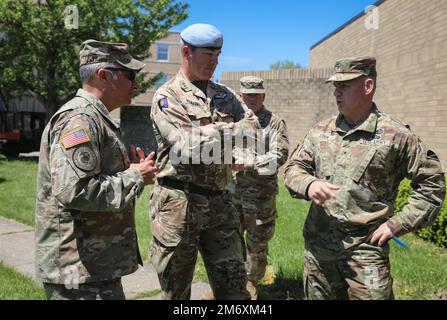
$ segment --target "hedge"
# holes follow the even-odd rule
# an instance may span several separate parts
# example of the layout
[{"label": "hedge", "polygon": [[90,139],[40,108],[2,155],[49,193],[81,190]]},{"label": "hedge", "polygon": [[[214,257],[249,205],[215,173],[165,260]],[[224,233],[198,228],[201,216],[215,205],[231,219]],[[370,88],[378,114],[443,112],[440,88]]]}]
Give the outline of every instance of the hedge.
[{"label": "hedge", "polygon": [[[418,236],[426,240],[430,241],[443,248],[447,248],[447,203],[444,202],[440,211],[436,219],[433,224],[416,232]],[[399,187],[398,195],[395,202],[395,213],[400,212],[404,206],[408,203],[408,199],[412,192],[412,189],[410,184],[410,180],[406,179],[407,180],[403,180]]]}]

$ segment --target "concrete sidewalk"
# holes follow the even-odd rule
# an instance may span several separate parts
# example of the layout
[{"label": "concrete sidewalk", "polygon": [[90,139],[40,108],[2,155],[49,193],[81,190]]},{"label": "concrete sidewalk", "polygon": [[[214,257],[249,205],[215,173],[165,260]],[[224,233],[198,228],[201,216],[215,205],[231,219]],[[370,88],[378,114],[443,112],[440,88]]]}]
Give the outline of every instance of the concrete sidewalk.
[{"label": "concrete sidewalk", "polygon": [[[6,218],[0,217],[0,260],[6,264],[13,267],[21,273],[34,279],[34,232],[33,228],[28,226]],[[136,272],[130,275],[123,277],[122,281],[125,293],[127,299],[132,299],[138,295],[156,290],[160,290],[160,287],[157,275],[155,271],[150,264],[145,264],[144,268],[140,267]],[[192,285],[191,300],[199,300],[202,294],[210,290],[210,286],[205,283],[197,282]],[[145,299],[156,300],[160,299],[160,294],[149,298],[142,298]]]}]

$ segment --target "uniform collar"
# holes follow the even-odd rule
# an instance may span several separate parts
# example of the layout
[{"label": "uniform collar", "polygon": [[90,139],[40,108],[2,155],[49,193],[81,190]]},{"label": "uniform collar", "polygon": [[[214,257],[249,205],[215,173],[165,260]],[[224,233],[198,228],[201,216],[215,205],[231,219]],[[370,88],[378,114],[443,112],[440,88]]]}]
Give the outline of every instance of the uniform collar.
[{"label": "uniform collar", "polygon": [[261,127],[264,128],[269,125],[270,122],[272,117],[272,113],[270,110],[266,109],[264,105],[263,104],[262,108],[256,115],[260,124],[261,124]]},{"label": "uniform collar", "polygon": [[340,132],[348,134],[351,134],[357,131],[362,131],[372,133],[376,131],[379,116],[379,112],[374,102],[372,109],[367,119],[358,126],[354,128],[351,128],[344,118],[342,114],[339,114],[336,119],[334,131]]},{"label": "uniform collar", "polygon": [[191,83],[191,82],[182,71],[179,71],[178,78],[179,76],[180,85],[181,89],[185,92],[191,92],[196,96],[204,100],[207,100],[207,98],[203,92],[198,88]]},{"label": "uniform collar", "polygon": [[90,93],[82,89],[78,89],[76,96],[81,97],[88,101],[93,107],[103,115],[106,120],[111,123],[111,125],[118,129],[120,128],[118,124],[114,121],[110,115],[110,113],[104,104],[96,97]]},{"label": "uniform collar", "polygon": [[263,105],[260,111],[256,115],[258,118],[260,120],[265,118],[268,117],[270,112],[266,109],[264,105]]}]

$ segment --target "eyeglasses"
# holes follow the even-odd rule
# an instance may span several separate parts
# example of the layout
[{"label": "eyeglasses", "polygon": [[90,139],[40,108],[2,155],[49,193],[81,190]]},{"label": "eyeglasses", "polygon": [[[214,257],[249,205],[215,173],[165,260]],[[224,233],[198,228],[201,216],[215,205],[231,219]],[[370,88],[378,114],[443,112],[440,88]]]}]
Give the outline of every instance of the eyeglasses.
[{"label": "eyeglasses", "polygon": [[136,76],[137,72],[133,70],[121,68],[107,67],[109,68],[104,68],[104,69],[112,71],[122,71],[126,73],[129,80],[134,83],[136,82]]}]

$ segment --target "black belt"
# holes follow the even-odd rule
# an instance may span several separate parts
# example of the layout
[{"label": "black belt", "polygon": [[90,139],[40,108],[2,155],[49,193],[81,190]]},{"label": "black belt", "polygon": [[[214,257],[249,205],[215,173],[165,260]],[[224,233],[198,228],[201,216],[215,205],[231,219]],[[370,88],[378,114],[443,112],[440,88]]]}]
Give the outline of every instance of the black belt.
[{"label": "black belt", "polygon": [[222,190],[217,190],[209,189],[199,186],[195,184],[185,182],[178,180],[167,178],[158,178],[157,180],[159,185],[181,190],[186,191],[187,189],[190,193],[194,193],[206,196],[220,196],[224,193],[223,192]]}]

